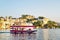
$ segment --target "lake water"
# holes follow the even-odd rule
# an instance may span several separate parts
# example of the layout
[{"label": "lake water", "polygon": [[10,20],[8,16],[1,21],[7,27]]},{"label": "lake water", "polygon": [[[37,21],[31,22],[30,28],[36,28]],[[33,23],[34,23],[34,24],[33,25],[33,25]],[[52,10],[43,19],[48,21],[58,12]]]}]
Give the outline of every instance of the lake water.
[{"label": "lake water", "polygon": [[37,29],[37,30],[36,34],[31,34],[30,36],[27,34],[16,34],[4,33],[0,33],[0,40],[60,40],[60,29]]}]

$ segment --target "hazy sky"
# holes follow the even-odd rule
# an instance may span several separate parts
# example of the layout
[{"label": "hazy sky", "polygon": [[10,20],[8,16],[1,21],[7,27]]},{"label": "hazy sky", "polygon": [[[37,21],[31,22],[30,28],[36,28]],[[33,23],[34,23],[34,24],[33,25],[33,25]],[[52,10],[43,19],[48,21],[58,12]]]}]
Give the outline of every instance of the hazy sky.
[{"label": "hazy sky", "polygon": [[18,17],[22,15],[23,14],[28,14],[33,15],[37,17],[38,16],[43,16],[51,19],[56,21],[60,22],[60,0],[0,0],[0,16],[9,16]]}]

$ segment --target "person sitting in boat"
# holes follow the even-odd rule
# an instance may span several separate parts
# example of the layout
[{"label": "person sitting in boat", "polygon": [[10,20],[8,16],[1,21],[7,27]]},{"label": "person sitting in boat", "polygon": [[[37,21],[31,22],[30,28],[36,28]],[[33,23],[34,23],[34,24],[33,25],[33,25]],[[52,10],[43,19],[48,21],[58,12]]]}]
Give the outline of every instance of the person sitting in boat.
[{"label": "person sitting in boat", "polygon": [[28,29],[28,34],[31,35],[32,33],[31,29]]},{"label": "person sitting in boat", "polygon": [[38,30],[34,30],[28,29],[27,33],[30,35]]},{"label": "person sitting in boat", "polygon": [[21,34],[23,34],[24,27],[23,29],[22,27]]}]

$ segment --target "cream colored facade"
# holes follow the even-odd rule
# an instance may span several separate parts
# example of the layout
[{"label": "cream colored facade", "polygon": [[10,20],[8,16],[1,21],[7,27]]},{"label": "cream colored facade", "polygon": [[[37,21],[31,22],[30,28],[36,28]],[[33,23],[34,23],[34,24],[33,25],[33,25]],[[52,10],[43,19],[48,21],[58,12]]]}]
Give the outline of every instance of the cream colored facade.
[{"label": "cream colored facade", "polygon": [[32,23],[39,21],[37,20],[32,20]]},{"label": "cream colored facade", "polygon": [[19,19],[19,22],[26,22],[28,20],[26,19]]},{"label": "cream colored facade", "polygon": [[[4,18],[0,18],[1,19],[0,22],[0,28],[2,29],[6,28],[9,29],[11,25],[13,25],[15,23],[19,25],[21,25],[25,26],[31,24],[29,25],[33,25],[30,23],[26,23],[27,19],[28,19],[32,19],[36,17],[29,15],[26,17],[26,19],[22,18],[15,18],[15,19],[11,17],[10,16],[10,20],[9,17]],[[43,25],[47,23],[49,20],[48,18],[44,18],[43,20],[42,18],[43,24]],[[39,21],[37,20],[32,20],[32,23]]]},{"label": "cream colored facade", "polygon": [[36,17],[29,15],[25,18],[30,19],[32,19]]},{"label": "cream colored facade", "polygon": [[43,24],[48,24],[46,23],[50,20],[48,18],[44,18],[43,20]]}]

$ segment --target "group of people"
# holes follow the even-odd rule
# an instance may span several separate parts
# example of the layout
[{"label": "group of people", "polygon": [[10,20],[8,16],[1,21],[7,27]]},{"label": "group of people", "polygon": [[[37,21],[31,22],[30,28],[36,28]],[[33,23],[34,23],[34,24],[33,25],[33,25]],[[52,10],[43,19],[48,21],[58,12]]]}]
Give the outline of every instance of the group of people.
[{"label": "group of people", "polygon": [[[29,29],[25,31],[24,30],[24,28],[22,28],[20,32],[22,34],[24,34],[24,32],[28,33],[30,35],[31,35],[33,31],[30,29]],[[17,32],[14,33],[17,34]],[[17,29],[16,28],[16,30],[17,30]]]},{"label": "group of people", "polygon": [[[31,34],[32,34],[31,28],[30,30],[29,28],[26,32],[30,35]],[[22,30],[23,31],[24,31],[23,27]],[[23,32],[20,33],[23,34]]]}]

